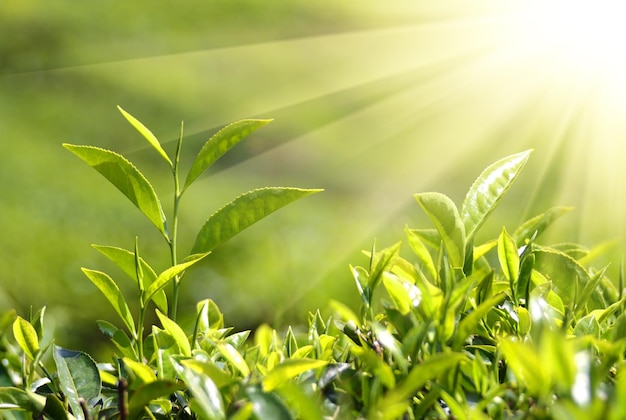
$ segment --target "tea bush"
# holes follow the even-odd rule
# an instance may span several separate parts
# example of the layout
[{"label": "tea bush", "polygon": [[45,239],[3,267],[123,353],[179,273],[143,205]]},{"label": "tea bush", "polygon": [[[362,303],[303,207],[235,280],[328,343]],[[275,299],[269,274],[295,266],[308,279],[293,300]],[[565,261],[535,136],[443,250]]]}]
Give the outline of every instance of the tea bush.
[{"label": "tea bush", "polygon": [[[215,301],[206,298],[197,304],[193,330],[185,331],[176,321],[178,292],[186,271],[227,239],[278,209],[298,199],[320,191],[272,187],[244,193],[208,218],[187,257],[179,260],[176,237],[180,199],[195,179],[232,147],[270,120],[241,120],[222,129],[202,147],[183,183],[179,177],[179,158],[182,145],[182,128],[174,160],[164,151],[153,133],[120,107],[122,114],[147,140],[172,171],[174,187],[173,215],[165,216],[158,196],[145,176],[124,157],[112,151],[89,146],[64,145],[116,186],[161,233],[172,257],[167,269],[158,274],[141,256],[138,239],[133,250],[101,245],[93,246],[122,269],[136,285],[139,313],[134,317],[116,282],[105,272],[84,268],[84,273],[113,307],[119,320],[96,322],[115,347],[111,360],[98,363],[84,352],[66,349],[43,337],[45,308],[20,316],[10,310],[0,318],[0,407],[4,418],[90,419],[95,418],[307,419],[534,418],[625,419],[626,378],[625,372],[626,329],[622,273],[616,284],[605,276],[606,269],[590,266],[600,250],[572,243],[540,244],[541,233],[570,209],[555,207],[484,243],[475,243],[476,235],[521,172],[532,151],[526,151],[503,158],[486,168],[471,186],[460,208],[445,194],[429,192],[414,195],[435,228],[405,228],[407,251],[399,242],[387,248],[367,250],[365,265],[349,267],[362,303],[358,312],[333,299],[327,317],[320,310],[309,313],[307,326],[295,326],[281,332],[263,324],[252,333],[228,327]],[[147,325],[145,315],[154,308],[160,325]]]}]

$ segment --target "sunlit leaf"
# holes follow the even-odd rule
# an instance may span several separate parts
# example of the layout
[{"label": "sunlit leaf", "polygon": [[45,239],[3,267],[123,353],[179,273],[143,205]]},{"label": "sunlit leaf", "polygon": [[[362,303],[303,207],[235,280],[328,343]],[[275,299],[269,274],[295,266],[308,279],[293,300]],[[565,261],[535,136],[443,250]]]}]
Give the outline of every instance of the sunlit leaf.
[{"label": "sunlit leaf", "polygon": [[410,246],[418,258],[418,266],[427,273],[429,279],[432,281],[437,278],[437,271],[431,255],[426,246],[418,234],[412,229],[405,228],[405,232]]},{"label": "sunlit leaf", "polygon": [[46,400],[43,396],[15,387],[0,387],[0,409],[15,410],[24,410],[33,414],[33,417],[38,417],[45,407]]},{"label": "sunlit leaf", "polygon": [[204,145],[196,157],[188,174],[183,189],[184,190],[199,176],[206,170],[216,161],[233,147],[250,134],[256,130],[272,121],[270,118],[263,120],[243,120],[235,122],[223,128],[211,137]]},{"label": "sunlit leaf", "polygon": [[465,233],[467,241],[471,241],[478,230],[490,214],[491,214],[517,177],[526,163],[532,150],[524,151],[501,159],[487,167],[474,182],[465,197],[460,213],[462,219],[465,227]]},{"label": "sunlit leaf", "polygon": [[519,270],[520,260],[515,242],[511,236],[509,236],[505,229],[503,229],[498,240],[498,257],[502,271],[506,279],[510,281],[512,285],[517,281],[519,274]]},{"label": "sunlit leaf", "polygon": [[442,239],[450,260],[452,267],[457,268],[462,268],[464,263],[465,247],[465,242],[466,238],[465,229],[456,207],[450,198],[440,193],[432,192],[428,193],[415,194],[416,199],[433,224],[434,224]]},{"label": "sunlit leaf", "polygon": [[153,382],[157,380],[156,374],[152,368],[144,363],[139,362],[129,358],[123,358],[122,360],[125,368],[131,372],[134,378],[132,386],[136,388],[139,386],[147,384]]},{"label": "sunlit leaf", "polygon": [[183,262],[171,267],[160,273],[156,280],[149,286],[145,293],[145,302],[149,301],[166,286],[169,282],[188,268],[202,259],[207,256],[210,252],[206,252],[199,254],[195,254],[188,257]]},{"label": "sunlit leaf", "polygon": [[[110,246],[96,245],[94,243],[93,247],[113,262],[127,274],[132,279],[136,282],[137,280],[135,266],[135,257],[133,252],[117,247]],[[143,258],[139,259],[144,277],[144,286],[149,287],[157,278],[155,271],[147,263]],[[153,296],[152,299],[161,312],[167,312],[168,308],[166,295],[164,291],[162,291]]]},{"label": "sunlit leaf", "polygon": [[35,358],[40,349],[38,337],[34,327],[27,321],[21,317],[18,316],[13,323],[13,334],[18,344],[22,350],[31,360]]},{"label": "sunlit leaf", "polygon": [[240,196],[210,216],[198,234],[192,250],[192,254],[210,252],[233,236],[277,210],[303,197],[322,191],[318,189],[305,189],[274,187],[254,190]]},{"label": "sunlit leaf", "polygon": [[535,251],[535,269],[545,276],[553,284],[556,291],[566,305],[568,304],[575,295],[575,289],[582,291],[585,286],[590,280],[589,275],[584,267],[575,260],[567,255],[559,251],[543,248]]},{"label": "sunlit leaf", "polygon": [[163,149],[160,143],[154,134],[138,120],[119,106],[117,106],[118,109],[127,120],[142,135],[163,158],[172,168],[173,164],[167,154]]},{"label": "sunlit leaf", "polygon": [[79,419],[84,419],[80,403],[80,399],[87,401],[100,395],[101,388],[101,381],[98,369],[96,364],[90,356],[83,352],[65,349],[55,345],[53,355],[57,370],[61,390],[66,397],[74,415]]},{"label": "sunlit leaf", "polygon": [[246,378],[250,374],[250,370],[247,364],[239,351],[235,347],[228,343],[217,343],[216,345],[218,349],[224,358],[233,366]]},{"label": "sunlit leaf", "polygon": [[572,207],[554,207],[545,212],[530,219],[525,222],[516,229],[512,236],[516,239],[517,246],[520,247],[524,245],[526,241],[531,239],[535,233],[539,236],[542,233],[556,220],[573,209]]},{"label": "sunlit leaf", "polygon": [[263,388],[265,392],[271,391],[278,387],[282,384],[309,370],[320,368],[328,364],[328,362],[323,360],[309,359],[290,359],[281,363],[270,370],[263,380]]},{"label": "sunlit leaf", "polygon": [[458,353],[440,353],[432,356],[423,362],[416,364],[405,379],[394,389],[387,393],[383,401],[383,406],[395,404],[406,400],[410,398],[429,381],[433,380],[441,376],[460,363],[467,360],[465,355]]},{"label": "sunlit leaf", "polygon": [[221,369],[212,362],[204,362],[197,360],[191,359],[179,361],[183,366],[188,367],[201,374],[210,377],[214,384],[219,388],[228,384],[232,381],[231,377],[228,373]]},{"label": "sunlit leaf", "polygon": [[422,295],[420,290],[414,285],[405,281],[390,273],[385,273],[383,276],[383,283],[386,290],[401,314],[405,315],[420,304]]},{"label": "sunlit leaf", "polygon": [[145,177],[134,165],[121,155],[111,151],[91,146],[64,144],[63,146],[72,152],[101,174],[127,197],[158,229],[165,236],[165,217],[159,200],[152,186]]},{"label": "sunlit leaf", "polygon": [[503,339],[498,343],[498,347],[502,354],[508,366],[514,374],[520,386],[527,388],[532,395],[543,396],[550,388],[551,382],[549,366],[546,366],[546,361],[542,360],[541,355],[533,348],[528,344],[508,339]]},{"label": "sunlit leaf", "polygon": [[180,326],[174,321],[170,319],[158,310],[155,311],[164,329],[173,337],[177,344],[181,354],[187,356],[191,356],[191,347],[188,339],[186,335]]},{"label": "sunlit leaf", "polygon": [[295,418],[278,396],[272,392],[267,393],[256,387],[247,387],[246,392],[253,404],[253,411],[257,419],[273,419],[290,420]]},{"label": "sunlit leaf", "polygon": [[135,335],[135,324],[127,304],[116,283],[105,273],[98,271],[82,268],[82,270],[91,281],[102,293],[111,304],[124,323],[132,334]]},{"label": "sunlit leaf", "polygon": [[123,331],[107,321],[99,320],[97,324],[101,332],[111,339],[113,343],[118,349],[123,357],[126,357],[133,360],[137,360],[138,356],[134,347],[128,335]]},{"label": "sunlit leaf", "polygon": [[218,388],[209,376],[200,373],[186,366],[181,366],[177,369],[179,374],[183,379],[187,388],[188,388],[194,398],[192,407],[199,417],[205,419],[226,419],[224,403],[222,396]]},{"label": "sunlit leaf", "polygon": [[160,329],[153,325],[152,328],[152,334],[156,356],[157,374],[159,379],[176,379],[176,371],[172,363],[171,356],[179,356],[179,347],[175,339],[166,331]]}]

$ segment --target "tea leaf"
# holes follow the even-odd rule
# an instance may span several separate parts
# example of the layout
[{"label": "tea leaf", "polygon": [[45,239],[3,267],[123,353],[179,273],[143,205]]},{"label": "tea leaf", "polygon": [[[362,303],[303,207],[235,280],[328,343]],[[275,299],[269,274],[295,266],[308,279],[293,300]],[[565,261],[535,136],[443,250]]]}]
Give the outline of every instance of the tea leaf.
[{"label": "tea leaf", "polygon": [[289,359],[274,367],[263,380],[263,389],[265,392],[269,392],[275,389],[284,383],[307,371],[325,366],[329,363],[325,360],[307,359]]},{"label": "tea leaf", "polygon": [[536,232],[538,236],[544,231],[558,218],[572,210],[572,207],[554,207],[545,212],[530,219],[525,222],[517,228],[512,236],[516,239],[517,246],[520,247],[524,245],[526,240],[530,240]]},{"label": "tea leaf", "polygon": [[186,335],[180,326],[175,322],[163,314],[158,310],[155,311],[164,329],[173,337],[177,344],[180,350],[180,353],[186,356],[191,356],[191,347],[188,339]]},{"label": "tea leaf", "polygon": [[532,150],[524,151],[501,159],[487,167],[475,181],[468,191],[463,203],[460,214],[465,226],[465,231],[467,242],[471,241],[478,230],[487,218],[494,210],[517,177],[526,163]]},{"label": "tea leaf", "polygon": [[443,194],[431,192],[427,193],[415,194],[415,198],[435,226],[442,239],[452,266],[454,268],[462,268],[464,263],[465,243],[465,229],[456,207],[452,200]]},{"label": "tea leaf", "polygon": [[117,106],[118,109],[130,124],[137,129],[137,130],[152,146],[165,160],[172,168],[173,164],[166,152],[162,148],[160,143],[154,134],[138,120],[119,106]]},{"label": "tea leaf", "polygon": [[309,195],[322,191],[318,189],[301,189],[293,188],[274,187],[258,189],[248,192],[240,196],[210,216],[198,234],[191,253],[209,252],[235,235],[268,215],[292,202]]},{"label": "tea leaf", "polygon": [[[118,247],[97,245],[94,244],[93,247],[113,262],[120,268],[132,279],[136,282],[137,280],[135,265],[135,256],[133,252]],[[139,258],[144,277],[144,287],[149,287],[157,278],[155,271],[147,263],[143,258]],[[166,293],[162,290],[152,297],[152,299],[161,312],[167,312],[168,308],[167,303]]]},{"label": "tea leaf", "polygon": [[185,261],[169,268],[162,272],[152,284],[148,288],[145,293],[145,302],[149,301],[159,292],[176,276],[184,271],[191,266],[207,256],[210,252],[204,252],[206,253],[191,255]]},{"label": "tea leaf", "polygon": [[250,370],[244,359],[237,349],[228,343],[217,343],[216,345],[218,349],[224,358],[238,370],[246,378],[250,374]]},{"label": "tea leaf", "polygon": [[277,395],[273,393],[266,393],[256,387],[248,387],[246,390],[249,398],[253,404],[253,410],[256,418],[261,419],[273,419],[290,420],[295,418]]},{"label": "tea leaf", "polygon": [[210,138],[204,145],[198,154],[187,176],[183,189],[183,191],[187,189],[189,185],[216,161],[238,143],[256,130],[272,121],[270,118],[265,120],[243,120],[235,122],[223,128]]},{"label": "tea leaf", "polygon": [[45,406],[46,399],[42,396],[16,387],[0,387],[0,408],[11,410],[13,409],[18,410],[24,410],[33,414],[34,417],[40,416]]},{"label": "tea leaf", "polygon": [[175,339],[166,331],[160,329],[154,325],[152,327],[152,335],[154,343],[157,369],[157,375],[159,379],[176,379],[176,371],[171,357],[179,355],[179,347]]},{"label": "tea leaf", "polygon": [[214,363],[208,362],[202,362],[198,360],[190,359],[179,361],[183,366],[188,367],[192,369],[198,373],[205,375],[211,378],[215,385],[219,388],[228,384],[231,382],[231,376],[226,372],[218,367]]},{"label": "tea leaf", "polygon": [[513,285],[517,281],[519,274],[519,269],[520,261],[515,242],[511,236],[509,236],[504,227],[498,239],[498,257],[502,271],[506,279]]},{"label": "tea leaf", "polygon": [[98,271],[82,268],[82,270],[91,281],[102,293],[111,304],[124,323],[132,334],[135,335],[135,324],[127,304],[116,283],[105,273]]},{"label": "tea leaf", "polygon": [[62,145],[100,173],[129,199],[157,228],[163,235],[167,236],[165,229],[165,217],[159,200],[152,186],[141,172],[130,162],[122,156],[112,151],[90,146],[64,144]]},{"label": "tea leaf", "polygon": [[100,395],[101,388],[101,381],[98,369],[92,358],[85,353],[78,351],[68,350],[55,345],[53,355],[57,368],[60,386],[63,393],[66,396],[73,413],[77,419],[85,419],[80,405],[80,399],[87,401]]},{"label": "tea leaf", "polygon": [[153,400],[163,397],[167,397],[175,392],[185,389],[185,385],[172,380],[154,380],[154,381],[144,384],[134,391],[129,399],[128,406],[129,418],[139,418],[139,416],[146,406]]},{"label": "tea leaf", "polygon": [[21,317],[19,315],[13,323],[13,332],[15,339],[24,353],[31,359],[35,359],[35,358],[40,350],[38,337],[34,327],[27,321]]},{"label": "tea leaf", "polygon": [[194,398],[192,407],[200,418],[211,419],[225,419],[226,417],[223,398],[218,388],[209,376],[197,372],[189,367],[178,365],[177,371],[184,381]]},{"label": "tea leaf", "polygon": [[437,271],[431,255],[419,235],[412,229],[405,228],[405,232],[410,246],[418,258],[418,267],[425,271],[431,281],[434,281],[437,277]]}]

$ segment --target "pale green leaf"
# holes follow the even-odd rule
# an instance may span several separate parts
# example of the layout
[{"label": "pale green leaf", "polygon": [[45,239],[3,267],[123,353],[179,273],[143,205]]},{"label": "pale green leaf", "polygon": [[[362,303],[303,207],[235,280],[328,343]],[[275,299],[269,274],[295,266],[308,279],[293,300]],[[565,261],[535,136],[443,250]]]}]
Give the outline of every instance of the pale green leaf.
[{"label": "pale green leaf", "polygon": [[418,258],[418,267],[424,271],[428,276],[429,280],[434,281],[437,279],[437,273],[435,265],[431,255],[426,246],[415,230],[411,229],[405,228],[405,232],[410,246]]},{"label": "pale green leaf", "polygon": [[66,397],[75,417],[79,419],[84,419],[83,413],[80,404],[80,400],[88,401],[100,395],[101,387],[101,381],[98,369],[96,364],[90,356],[83,352],[65,349],[55,345],[53,355],[57,370],[61,390]]},{"label": "pale green leaf", "polygon": [[156,375],[153,369],[149,366],[145,364],[126,357],[125,356],[122,360],[125,367],[133,373],[134,379],[133,384],[135,388],[156,381],[157,379]]},{"label": "pale green leaf", "polygon": [[572,207],[555,207],[526,221],[517,228],[512,236],[515,238],[518,247],[525,245],[525,241],[530,240],[536,232],[537,236],[538,236],[544,231],[556,220],[573,209]]},{"label": "pale green leaf", "polygon": [[177,344],[180,350],[180,353],[185,356],[191,356],[191,347],[188,339],[186,335],[180,326],[174,321],[170,319],[158,310],[155,311],[164,329],[173,337]]},{"label": "pale green leaf", "polygon": [[460,214],[465,226],[465,231],[467,242],[471,241],[478,230],[487,218],[493,211],[517,177],[526,163],[532,150],[524,151],[501,159],[487,167],[474,182],[467,193],[462,206]]},{"label": "pale green leaf", "polygon": [[301,359],[289,359],[271,369],[263,380],[263,388],[265,392],[269,392],[275,389],[285,382],[289,381],[304,372],[322,367],[328,364],[328,361],[312,359]]},{"label": "pale green leaf", "polygon": [[204,145],[198,154],[187,176],[183,189],[188,188],[190,184],[216,161],[238,143],[256,130],[272,121],[271,119],[259,120],[248,119],[235,122],[224,127],[209,139]]},{"label": "pale green leaf", "polygon": [[456,207],[450,198],[442,194],[434,192],[415,194],[415,198],[435,226],[442,239],[452,267],[461,269],[464,265],[465,245],[465,229]]},{"label": "pale green leaf", "polygon": [[383,274],[383,283],[386,290],[399,312],[403,315],[407,315],[412,309],[417,307],[421,303],[422,293],[415,285],[408,282],[391,273],[387,272]]},{"label": "pale green leaf", "polygon": [[18,315],[13,324],[13,334],[18,344],[24,353],[31,359],[35,359],[40,349],[38,337],[34,327],[27,321]]},{"label": "pale green leaf", "polygon": [[179,361],[183,366],[188,367],[201,374],[210,377],[214,384],[219,388],[228,384],[232,381],[231,377],[228,373],[221,369],[215,364],[211,362],[205,362],[193,359]]},{"label": "pale green leaf", "polygon": [[[132,279],[137,282],[136,270],[135,267],[135,257],[133,252],[118,247],[97,245],[94,244],[93,247],[113,262],[127,274]],[[144,287],[149,287],[157,278],[155,271],[147,263],[143,258],[139,258],[140,262],[143,274],[144,274]],[[162,290],[151,298],[162,312],[167,312],[168,308],[167,303],[166,293]]]},{"label": "pale green leaf", "polygon": [[138,120],[119,106],[117,106],[118,109],[126,119],[152,146],[165,160],[172,168],[173,164],[167,154],[163,149],[160,143],[154,134]]},{"label": "pale green leaf", "polygon": [[520,260],[515,241],[507,232],[504,227],[498,239],[498,247],[497,249],[498,257],[502,271],[506,279],[510,281],[512,285],[517,281],[519,274],[519,270]]},{"label": "pale green leaf", "polygon": [[218,349],[224,358],[234,367],[246,378],[250,373],[249,367],[242,356],[236,348],[230,344],[222,342],[223,343],[217,343],[216,345]]},{"label": "pale green leaf", "polygon": [[[558,251],[546,248],[542,248],[534,251],[535,259],[535,265],[534,269],[542,274],[547,280],[551,281],[557,294],[561,297],[565,305],[567,306],[576,293],[576,288],[581,293],[590,280],[590,276],[584,267],[574,259],[563,253]],[[602,306],[597,300],[597,296],[595,294],[591,296],[591,301],[596,304]]]},{"label": "pale green leaf", "polygon": [[39,416],[42,412],[45,406],[46,398],[43,396],[15,387],[0,387],[0,409],[17,410],[24,410],[33,414],[33,418]]},{"label": "pale green leaf", "polygon": [[198,372],[191,368],[186,366],[178,365],[177,370],[194,398],[192,402],[192,407],[201,419],[226,419],[224,403],[222,396],[218,388],[209,376]]},{"label": "pale green leaf", "polygon": [[191,266],[207,256],[210,252],[204,252],[206,253],[191,255],[185,261],[169,268],[162,272],[152,284],[147,288],[145,295],[145,302],[147,302],[163,289],[171,280]]},{"label": "pale green leaf", "polygon": [[141,172],[130,162],[122,156],[112,151],[90,146],[64,144],[63,146],[72,152],[101,174],[127,197],[158,229],[165,236],[165,217],[159,200],[152,186]]},{"label": "pale green leaf", "polygon": [[158,379],[176,379],[176,371],[172,361],[172,356],[178,356],[180,353],[178,344],[171,334],[170,334],[154,325],[152,327],[152,336],[154,344],[156,358],[157,372]]},{"label": "pale green leaf", "polygon": [[274,187],[258,189],[248,192],[240,196],[210,216],[198,234],[191,253],[209,252],[235,235],[273,212],[299,199],[322,190],[316,189],[301,189],[293,188]]},{"label": "pale green leaf", "polygon": [[135,335],[135,324],[128,306],[116,283],[105,273],[98,271],[82,268],[82,270],[95,286],[98,288],[113,307],[131,333]]}]

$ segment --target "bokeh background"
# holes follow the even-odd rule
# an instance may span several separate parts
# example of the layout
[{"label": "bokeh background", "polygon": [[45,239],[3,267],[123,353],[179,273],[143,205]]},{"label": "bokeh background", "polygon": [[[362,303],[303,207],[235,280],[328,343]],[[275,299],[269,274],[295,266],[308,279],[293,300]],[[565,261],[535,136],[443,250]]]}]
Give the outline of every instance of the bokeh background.
[{"label": "bokeh background", "polygon": [[498,158],[530,148],[535,150],[526,169],[481,235],[484,240],[496,236],[503,223],[512,231],[518,223],[555,205],[567,205],[575,208],[549,232],[558,241],[580,241],[589,246],[611,242],[610,252],[596,263],[614,262],[609,272],[614,276],[623,250],[624,224],[624,92],[618,70],[615,24],[604,22],[600,40],[590,39],[592,19],[601,20],[586,9],[570,33],[558,26],[573,10],[571,5],[548,11],[544,3],[487,1],[453,2],[377,1],[341,2],[322,0],[311,2],[250,0],[93,2],[83,4],[62,0],[46,3],[26,0],[2,2],[0,13],[0,311],[16,308],[21,315],[45,305],[59,345],[88,348],[102,338],[94,320],[115,318],[107,303],[80,271],[81,266],[110,272],[132,302],[132,284],[89,245],[108,244],[131,249],[138,235],[143,256],[158,270],[167,267],[168,251],[157,231],[116,189],[60,145],[65,142],[110,148],[124,154],[146,174],[170,210],[172,183],[166,165],[116,110],[118,104],[147,125],[172,154],[181,120],[185,122],[184,159],[187,163],[214,131],[233,120],[256,117],[276,119],[223,157],[185,196],[181,211],[181,253],[190,248],[196,232],[211,213],[244,191],[270,185],[326,189],[272,215],[221,247],[185,277],[180,313],[192,313],[195,302],[210,296],[226,314],[227,323],[243,330],[267,322],[278,327],[306,321],[307,311],[326,307],[329,297],[356,307],[358,298],[347,266],[368,263],[360,250],[386,246],[402,239],[404,226],[429,226],[412,195],[424,191],[443,191],[460,205],[465,192],[482,169]]}]

